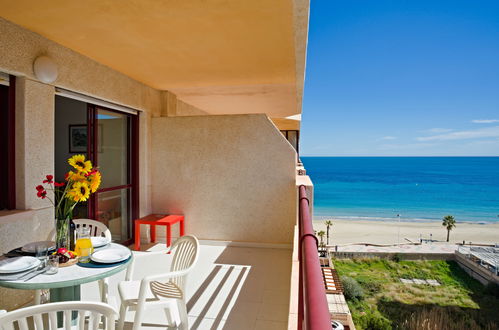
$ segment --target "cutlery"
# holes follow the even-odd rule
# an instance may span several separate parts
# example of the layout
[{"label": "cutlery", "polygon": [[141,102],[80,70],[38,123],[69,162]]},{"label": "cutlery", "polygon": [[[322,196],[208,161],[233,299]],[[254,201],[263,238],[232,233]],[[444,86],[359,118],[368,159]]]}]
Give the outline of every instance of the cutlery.
[{"label": "cutlery", "polygon": [[43,264],[39,266],[34,273],[30,273],[30,275],[26,278],[24,278],[24,282],[26,282],[35,277],[41,274],[46,272],[46,266]]},{"label": "cutlery", "polygon": [[26,272],[21,276],[17,279],[19,280],[22,280],[23,279],[34,272],[38,271],[39,269],[39,267],[36,267]]}]

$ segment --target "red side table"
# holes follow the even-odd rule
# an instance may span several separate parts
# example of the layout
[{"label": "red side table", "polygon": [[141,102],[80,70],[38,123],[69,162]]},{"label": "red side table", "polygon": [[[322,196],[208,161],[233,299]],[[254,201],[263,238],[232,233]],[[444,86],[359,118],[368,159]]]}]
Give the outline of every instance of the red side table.
[{"label": "red side table", "polygon": [[151,242],[156,242],[156,226],[166,226],[166,232],[167,246],[171,246],[171,225],[180,222],[180,236],[184,235],[184,215],[175,215],[155,214],[151,214],[146,216],[139,219],[135,220],[135,250],[140,251],[140,225],[145,224],[150,225],[151,237]]}]

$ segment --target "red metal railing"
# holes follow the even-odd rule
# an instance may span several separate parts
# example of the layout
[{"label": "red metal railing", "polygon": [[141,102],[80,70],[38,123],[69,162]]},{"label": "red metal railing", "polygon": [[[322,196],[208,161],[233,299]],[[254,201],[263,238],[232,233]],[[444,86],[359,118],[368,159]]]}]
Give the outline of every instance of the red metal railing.
[{"label": "red metal railing", "polygon": [[298,321],[298,330],[331,330],[331,323],[324,284],[318,254],[318,241],[314,233],[310,212],[309,203],[305,185],[299,186],[299,259],[300,263]]}]

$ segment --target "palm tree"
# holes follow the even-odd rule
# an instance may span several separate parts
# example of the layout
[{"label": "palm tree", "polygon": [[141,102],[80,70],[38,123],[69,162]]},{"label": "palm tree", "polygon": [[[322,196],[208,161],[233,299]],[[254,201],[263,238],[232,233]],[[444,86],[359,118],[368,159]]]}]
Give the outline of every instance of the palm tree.
[{"label": "palm tree", "polygon": [[444,217],[443,216],[443,220],[442,224],[447,230],[447,242],[449,242],[449,238],[450,232],[455,226],[456,228],[456,223],[455,219],[452,215],[448,215]]},{"label": "palm tree", "polygon": [[321,247],[324,246],[324,241],[323,243],[324,237],[327,234],[322,230],[318,232],[317,231],[317,236],[319,236],[320,240],[320,245]]},{"label": "palm tree", "polygon": [[326,220],[325,223],[327,230],[327,245],[329,245],[329,240],[330,234],[329,236],[330,230],[330,228],[333,224],[331,220]]},{"label": "palm tree", "polygon": [[316,233],[317,237],[318,235],[320,239],[320,245],[319,243],[318,249],[319,257],[326,257],[327,253],[326,247],[324,243],[324,237],[326,233],[322,230]]}]

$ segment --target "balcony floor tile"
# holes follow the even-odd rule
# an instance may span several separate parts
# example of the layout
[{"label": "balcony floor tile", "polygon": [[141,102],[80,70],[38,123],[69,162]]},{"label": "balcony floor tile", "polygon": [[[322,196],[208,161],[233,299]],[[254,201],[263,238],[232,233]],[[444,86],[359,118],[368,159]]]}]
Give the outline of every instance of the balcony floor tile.
[{"label": "balcony floor tile", "polygon": [[[246,329],[250,330],[259,329],[286,329],[289,307],[289,301],[292,254],[292,250],[261,248],[233,247],[210,245],[201,245],[198,264],[188,279],[188,287],[186,292],[190,329]],[[137,259],[135,269],[134,279],[139,279],[146,275],[164,272],[169,266],[171,256],[167,255],[162,256],[148,257],[146,252],[136,252],[147,256]],[[166,319],[163,310],[152,310],[146,314],[144,329],[153,329],[166,328]],[[82,286],[82,300],[99,300],[97,283],[90,283]],[[125,274],[121,273],[110,278],[110,295],[112,300],[119,301],[117,294],[117,283],[124,279]],[[129,312],[126,318],[125,329],[131,329],[134,312]],[[164,244],[157,244],[150,248],[150,251],[166,249]]]}]

